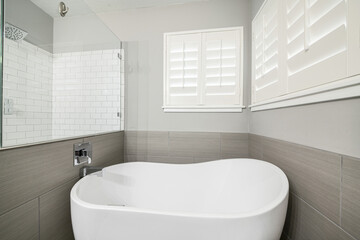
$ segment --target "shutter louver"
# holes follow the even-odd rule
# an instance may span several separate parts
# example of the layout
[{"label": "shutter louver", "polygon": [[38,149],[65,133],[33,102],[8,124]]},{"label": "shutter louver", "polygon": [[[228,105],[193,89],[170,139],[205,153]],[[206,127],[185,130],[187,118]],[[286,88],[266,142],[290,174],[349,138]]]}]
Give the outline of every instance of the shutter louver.
[{"label": "shutter louver", "polygon": [[360,69],[360,0],[266,0],[252,22],[252,110],[261,110],[312,103],[358,96],[358,89]]},{"label": "shutter louver", "polygon": [[346,77],[347,73],[346,68],[347,40],[346,17],[346,0],[286,0],[286,19],[287,61],[288,88],[289,92],[297,91],[319,85]]},{"label": "shutter louver", "polygon": [[360,63],[360,12],[359,14],[360,6],[360,1],[358,0],[348,0],[348,34],[348,72],[349,76],[353,76],[359,74],[360,74],[360,66],[359,61]]},{"label": "shutter louver", "polygon": [[168,48],[167,53],[167,81],[168,91],[167,102],[171,105],[196,105],[199,101],[199,83],[201,60],[200,62],[201,50],[201,34],[187,34],[185,35],[171,36],[167,38],[168,43],[167,44]]},{"label": "shutter louver", "polygon": [[286,93],[285,79],[281,78],[280,69],[280,65],[282,65],[281,56],[283,53],[281,47],[282,40],[280,35],[282,30],[280,22],[281,14],[279,11],[281,2],[278,0],[268,0],[264,6],[262,12],[253,23],[254,33],[253,35],[255,47],[253,49],[255,55],[254,62],[255,66],[253,84],[254,101],[261,101],[284,94]]},{"label": "shutter louver", "polygon": [[240,68],[239,70],[240,62],[240,40],[241,36],[239,31],[226,31],[222,32],[203,33],[203,63],[202,67],[203,71],[203,96],[202,100],[204,105],[233,105],[240,104],[239,89]]}]

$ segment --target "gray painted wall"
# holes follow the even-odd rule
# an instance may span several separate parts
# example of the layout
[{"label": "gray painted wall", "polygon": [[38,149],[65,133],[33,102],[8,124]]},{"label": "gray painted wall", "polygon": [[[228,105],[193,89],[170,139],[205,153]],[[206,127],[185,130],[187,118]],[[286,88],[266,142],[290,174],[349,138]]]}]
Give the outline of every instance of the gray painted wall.
[{"label": "gray painted wall", "polygon": [[252,113],[250,116],[250,133],[288,141],[301,144],[312,147],[355,157],[360,157],[360,98],[354,99],[316,104],[265,111]]},{"label": "gray painted wall", "polygon": [[27,41],[47,51],[52,52],[53,48],[53,18],[46,13],[34,4],[29,0],[4,0],[5,10],[5,21],[10,23],[28,32],[28,34],[25,39]]},{"label": "gray painted wall", "polygon": [[[250,113],[250,133],[256,134],[301,144],[312,147],[355,157],[360,157],[360,99],[345,100],[316,104],[272,110],[256,112]],[[252,0],[252,16],[254,17],[264,0]]]},{"label": "gray painted wall", "polygon": [[260,8],[264,2],[264,0],[250,0],[251,4],[251,9],[252,19],[254,18]]},{"label": "gray painted wall", "polygon": [[66,17],[62,18],[58,17],[54,19],[54,53],[99,50],[120,48],[120,41],[98,17],[97,15],[93,14],[89,14],[87,15],[74,16]]},{"label": "gray painted wall", "polygon": [[128,82],[127,91],[128,100],[126,106],[127,130],[175,131],[231,132],[248,132],[248,112],[240,113],[164,113],[162,109],[163,89],[163,33],[167,32],[225,27],[244,26],[245,36],[245,71],[244,75],[245,85],[245,103],[247,103],[250,78],[250,21],[250,3],[246,0],[214,0],[210,1],[197,2],[180,5],[139,9],[126,11],[100,14],[102,19],[121,40],[129,42],[126,58],[128,64],[126,69]]}]

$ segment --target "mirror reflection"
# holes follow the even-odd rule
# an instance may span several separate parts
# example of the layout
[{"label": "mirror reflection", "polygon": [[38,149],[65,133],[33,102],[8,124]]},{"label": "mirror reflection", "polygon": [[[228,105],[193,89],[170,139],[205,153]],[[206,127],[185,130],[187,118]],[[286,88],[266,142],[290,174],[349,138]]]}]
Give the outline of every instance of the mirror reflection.
[{"label": "mirror reflection", "polygon": [[121,68],[124,59],[120,41],[102,22],[90,9],[83,0],[71,0],[66,2],[43,0],[6,0],[4,22],[3,83],[2,140],[3,147],[41,142],[52,140],[121,130],[123,126],[123,109],[121,103],[121,89],[123,85],[123,72]]}]

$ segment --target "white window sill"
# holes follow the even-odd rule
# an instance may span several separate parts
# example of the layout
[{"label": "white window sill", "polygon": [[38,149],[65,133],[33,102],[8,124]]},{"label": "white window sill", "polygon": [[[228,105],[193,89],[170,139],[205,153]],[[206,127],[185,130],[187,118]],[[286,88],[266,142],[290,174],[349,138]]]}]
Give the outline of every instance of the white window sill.
[{"label": "white window sill", "polygon": [[241,113],[245,107],[246,106],[228,107],[220,107],[222,106],[216,107],[205,107],[201,106],[197,107],[175,106],[177,107],[171,106],[164,106],[163,109],[165,113],[215,113],[219,112],[224,113]]},{"label": "white window sill", "polygon": [[280,108],[309,104],[331,101],[350,98],[359,97],[360,95],[360,75],[356,75],[351,77],[340,80],[319,86],[312,88],[289,94],[254,104],[250,105],[249,108],[253,111],[257,111]]}]

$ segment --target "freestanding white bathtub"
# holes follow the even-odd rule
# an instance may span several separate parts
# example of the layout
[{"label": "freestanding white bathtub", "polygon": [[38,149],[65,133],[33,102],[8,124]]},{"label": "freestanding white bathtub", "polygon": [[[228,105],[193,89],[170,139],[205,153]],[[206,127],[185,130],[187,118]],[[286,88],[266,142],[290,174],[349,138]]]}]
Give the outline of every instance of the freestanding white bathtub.
[{"label": "freestanding white bathtub", "polygon": [[278,240],[281,235],[287,209],[289,185],[285,174],[277,167],[267,162],[251,159],[229,159],[195,164],[168,164],[139,162],[120,164],[104,168],[101,173],[86,176],[75,184],[71,192],[71,213],[74,232],[76,240],[249,240]]}]

